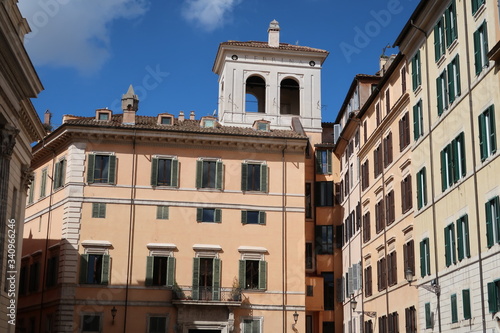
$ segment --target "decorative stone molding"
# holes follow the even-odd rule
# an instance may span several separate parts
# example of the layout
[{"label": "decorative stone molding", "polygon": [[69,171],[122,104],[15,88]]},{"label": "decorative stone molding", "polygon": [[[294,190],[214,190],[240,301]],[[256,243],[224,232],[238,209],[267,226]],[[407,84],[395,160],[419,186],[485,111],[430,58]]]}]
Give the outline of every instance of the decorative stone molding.
[{"label": "decorative stone molding", "polygon": [[25,192],[27,192],[34,179],[33,169],[27,164],[23,164],[21,167],[21,183],[23,184]]},{"label": "decorative stone molding", "polygon": [[20,131],[9,124],[4,124],[0,129],[0,156],[6,158],[10,159],[12,155],[16,142],[16,138]]}]

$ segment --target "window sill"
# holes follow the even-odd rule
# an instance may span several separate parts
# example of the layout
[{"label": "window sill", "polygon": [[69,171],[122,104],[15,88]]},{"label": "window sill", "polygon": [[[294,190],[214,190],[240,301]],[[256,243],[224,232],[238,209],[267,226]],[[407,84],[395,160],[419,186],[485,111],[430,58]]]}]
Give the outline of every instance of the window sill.
[{"label": "window sill", "polygon": [[417,96],[422,90],[422,85],[420,84],[417,88],[413,90],[415,96]]},{"label": "window sill", "polygon": [[484,2],[477,10],[475,13],[473,13],[474,20],[477,21],[480,17],[486,10],[486,5]]},{"label": "window sill", "polygon": [[436,59],[436,64],[438,68],[442,66],[441,65],[445,62],[445,56],[446,52],[443,52],[443,53],[437,61]]},{"label": "window sill", "polygon": [[456,37],[453,41],[447,48],[449,53],[451,54],[458,44],[458,37]]}]

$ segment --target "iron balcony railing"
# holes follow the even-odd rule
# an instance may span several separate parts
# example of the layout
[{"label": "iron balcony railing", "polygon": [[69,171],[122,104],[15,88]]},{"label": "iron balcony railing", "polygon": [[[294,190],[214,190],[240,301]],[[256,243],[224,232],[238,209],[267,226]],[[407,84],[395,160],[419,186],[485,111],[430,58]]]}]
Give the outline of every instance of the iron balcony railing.
[{"label": "iron balcony railing", "polygon": [[181,286],[174,286],[173,291],[173,297],[175,300],[196,301],[209,301],[232,302],[241,302],[241,288],[223,288],[203,287]]}]

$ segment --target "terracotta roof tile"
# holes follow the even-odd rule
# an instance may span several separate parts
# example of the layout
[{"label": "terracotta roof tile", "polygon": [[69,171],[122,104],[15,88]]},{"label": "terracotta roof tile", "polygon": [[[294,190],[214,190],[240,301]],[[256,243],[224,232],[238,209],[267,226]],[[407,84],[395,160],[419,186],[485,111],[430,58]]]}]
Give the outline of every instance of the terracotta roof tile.
[{"label": "terracotta roof tile", "polygon": [[[227,45],[236,46],[240,46],[256,48],[264,48],[275,49],[277,48],[269,46],[268,42],[256,41],[249,41],[245,42],[235,41],[222,42],[220,46]],[[279,43],[279,49],[282,50],[298,51],[305,52],[316,52],[328,54],[329,52],[325,50],[303,46],[294,45],[286,43]]]}]

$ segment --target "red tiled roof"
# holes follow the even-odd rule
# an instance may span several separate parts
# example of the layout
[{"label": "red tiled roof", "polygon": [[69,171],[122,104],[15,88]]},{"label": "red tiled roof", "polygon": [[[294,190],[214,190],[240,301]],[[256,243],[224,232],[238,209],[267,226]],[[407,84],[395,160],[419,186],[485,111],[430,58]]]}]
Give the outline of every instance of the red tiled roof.
[{"label": "red tiled roof", "polygon": [[[261,48],[276,49],[278,48],[269,46],[268,42],[256,41],[249,41],[245,42],[235,41],[227,41],[229,42],[224,42],[219,45],[223,46],[226,45],[235,46],[239,46],[257,48]],[[278,49],[283,50],[297,51],[304,52],[316,52],[328,54],[329,52],[325,50],[303,46],[294,45],[286,43],[280,43]]]}]

